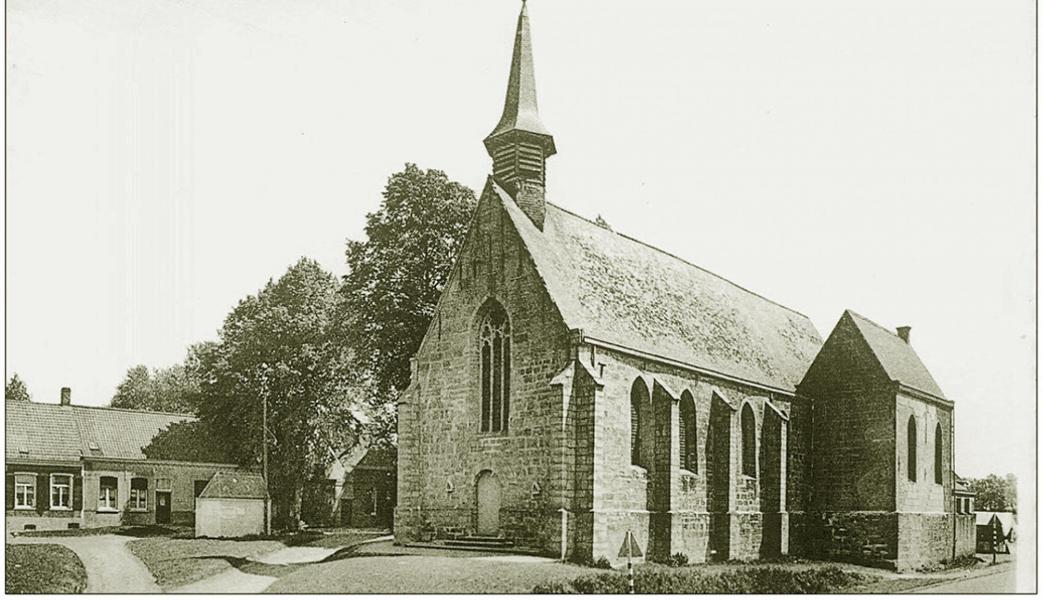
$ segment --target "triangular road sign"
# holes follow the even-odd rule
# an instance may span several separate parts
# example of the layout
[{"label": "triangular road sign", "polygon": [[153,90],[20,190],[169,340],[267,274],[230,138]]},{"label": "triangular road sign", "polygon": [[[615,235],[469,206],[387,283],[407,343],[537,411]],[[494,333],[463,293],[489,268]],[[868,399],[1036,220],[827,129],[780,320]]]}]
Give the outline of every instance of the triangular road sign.
[{"label": "triangular road sign", "polygon": [[621,545],[618,556],[620,558],[638,558],[644,556],[634,537],[631,532],[628,530]]}]

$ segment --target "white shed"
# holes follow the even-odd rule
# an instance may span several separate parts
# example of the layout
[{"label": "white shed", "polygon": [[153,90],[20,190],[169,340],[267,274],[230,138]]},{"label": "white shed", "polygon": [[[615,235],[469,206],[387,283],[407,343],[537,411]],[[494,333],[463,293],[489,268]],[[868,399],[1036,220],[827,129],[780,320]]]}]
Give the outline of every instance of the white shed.
[{"label": "white shed", "polygon": [[265,509],[268,497],[264,480],[259,474],[239,472],[218,472],[213,477],[196,500],[195,533],[196,537],[229,538],[263,534],[265,517]]}]

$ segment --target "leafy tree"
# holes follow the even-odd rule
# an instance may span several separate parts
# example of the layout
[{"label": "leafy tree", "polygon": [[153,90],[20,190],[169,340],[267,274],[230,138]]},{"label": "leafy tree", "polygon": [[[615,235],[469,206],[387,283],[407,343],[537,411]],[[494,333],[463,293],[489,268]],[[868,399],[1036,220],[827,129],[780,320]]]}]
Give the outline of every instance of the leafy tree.
[{"label": "leafy tree", "polygon": [[262,401],[268,401],[269,489],[273,499],[275,525],[295,529],[299,521],[303,488],[308,475],[356,442],[360,427],[359,392],[353,376],[352,355],[337,334],[336,305],[337,281],[312,260],[302,259],[276,281],[271,281],[255,296],[248,296],[226,317],[217,343],[196,346],[191,358],[201,383],[198,404],[199,418],[209,432],[226,445],[231,458],[242,464],[260,464],[262,455]]},{"label": "leafy tree", "polygon": [[231,461],[228,445],[220,438],[203,421],[187,421],[172,424],[158,433],[142,451],[147,458],[153,460],[169,460],[199,462],[227,462]]},{"label": "leafy tree", "polygon": [[975,506],[978,510],[989,511],[1017,511],[1017,497],[1016,478],[1012,473],[1002,477],[995,474],[991,474],[982,479],[970,479],[970,487],[976,493]]},{"label": "leafy tree", "polygon": [[409,359],[417,350],[427,329],[476,205],[476,197],[472,190],[448,179],[445,173],[435,170],[423,171],[413,164],[406,164],[403,171],[392,175],[387,182],[379,210],[367,215],[366,240],[347,242],[346,260],[349,271],[341,288],[341,318],[346,327],[347,345],[354,348],[371,378],[372,398],[381,416],[373,427],[375,439],[389,435],[394,428],[393,402],[398,392],[408,387],[410,374]]},{"label": "leafy tree", "polygon": [[129,369],[123,381],[119,384],[111,402],[112,407],[168,412],[185,413],[194,413],[192,400],[198,393],[199,384],[193,372],[184,363],[167,368],[150,371],[145,365],[138,365]]},{"label": "leafy tree", "polygon": [[31,400],[31,396],[25,384],[15,372],[5,386],[5,400],[22,401],[27,402]]}]

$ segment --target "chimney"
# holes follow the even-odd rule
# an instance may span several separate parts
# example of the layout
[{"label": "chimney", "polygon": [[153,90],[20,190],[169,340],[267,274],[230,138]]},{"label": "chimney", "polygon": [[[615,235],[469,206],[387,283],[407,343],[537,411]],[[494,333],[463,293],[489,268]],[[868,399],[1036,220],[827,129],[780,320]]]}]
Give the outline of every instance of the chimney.
[{"label": "chimney", "polygon": [[906,344],[910,343],[910,336],[911,326],[902,326],[896,328],[898,337],[900,337]]},{"label": "chimney", "polygon": [[62,406],[71,406],[71,388],[67,387],[62,387],[60,394],[60,402]]}]

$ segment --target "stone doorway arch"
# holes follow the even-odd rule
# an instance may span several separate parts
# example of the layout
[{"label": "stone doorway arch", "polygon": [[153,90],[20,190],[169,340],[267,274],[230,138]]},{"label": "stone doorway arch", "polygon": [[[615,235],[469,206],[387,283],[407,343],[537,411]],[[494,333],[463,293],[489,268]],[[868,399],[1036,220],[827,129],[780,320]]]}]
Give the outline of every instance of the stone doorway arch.
[{"label": "stone doorway arch", "polygon": [[498,479],[491,470],[482,470],[476,478],[476,509],[477,515],[476,534],[482,536],[498,536],[500,527],[499,517],[501,498],[501,491]]}]

